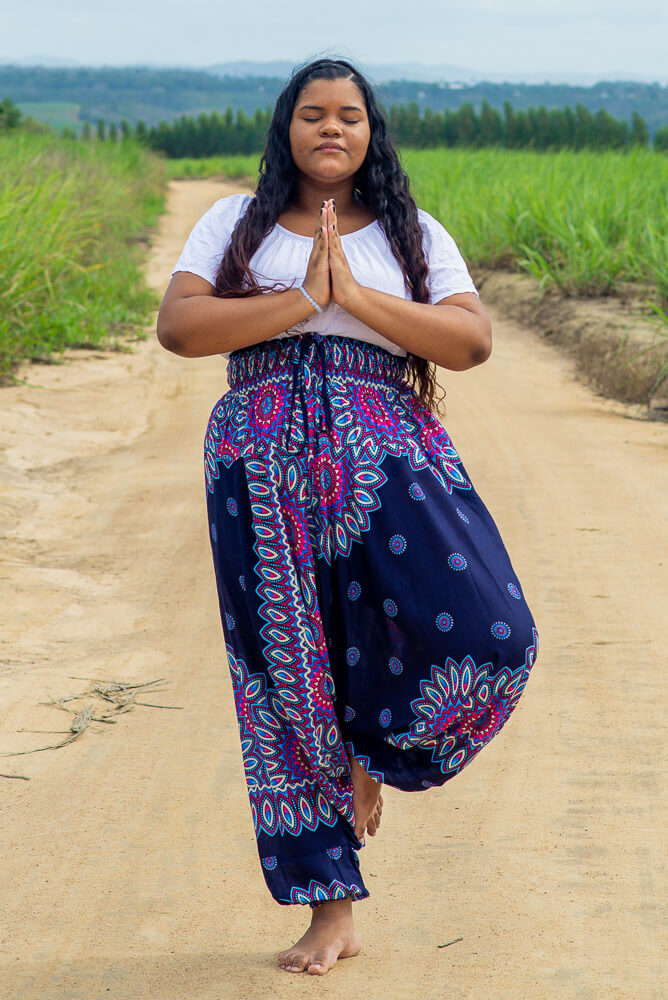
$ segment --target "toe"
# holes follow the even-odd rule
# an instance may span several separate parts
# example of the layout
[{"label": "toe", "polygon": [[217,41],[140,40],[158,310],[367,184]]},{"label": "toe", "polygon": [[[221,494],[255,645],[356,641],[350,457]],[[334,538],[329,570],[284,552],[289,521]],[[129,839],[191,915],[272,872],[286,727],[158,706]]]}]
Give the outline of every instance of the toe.
[{"label": "toe", "polygon": [[292,962],[290,966],[290,971],[297,972],[301,972],[305,970],[307,966],[309,961],[308,956],[302,955],[294,956]]},{"label": "toe", "polygon": [[291,952],[285,952],[279,959],[279,966],[289,972],[301,972],[305,969],[308,962],[308,956],[302,954]]},{"label": "toe", "polygon": [[336,963],[336,956],[329,956],[321,952],[315,952],[308,965],[307,972],[312,975],[323,975]]}]

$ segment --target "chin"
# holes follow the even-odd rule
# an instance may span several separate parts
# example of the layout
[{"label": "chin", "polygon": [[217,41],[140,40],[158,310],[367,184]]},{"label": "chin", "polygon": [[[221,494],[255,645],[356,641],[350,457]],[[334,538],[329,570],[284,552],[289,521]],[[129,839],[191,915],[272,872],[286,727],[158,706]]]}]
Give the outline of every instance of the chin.
[{"label": "chin", "polygon": [[319,181],[338,182],[344,181],[354,176],[355,171],[345,170],[341,170],[336,164],[332,164],[329,170],[325,168],[313,172],[308,174],[311,179]]}]

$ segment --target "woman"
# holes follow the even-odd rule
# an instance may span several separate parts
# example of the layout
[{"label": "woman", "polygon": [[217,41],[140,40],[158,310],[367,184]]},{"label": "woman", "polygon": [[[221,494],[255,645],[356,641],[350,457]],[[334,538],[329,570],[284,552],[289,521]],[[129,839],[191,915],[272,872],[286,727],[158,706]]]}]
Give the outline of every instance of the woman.
[{"label": "woman", "polygon": [[277,957],[282,970],[320,974],[361,949],[352,918],[352,901],[368,897],[356,857],[366,834],[375,835],[382,817],[382,782],[407,791],[439,786],[457,774],[503,725],[517,702],[537,652],[537,632],[496,526],[474,489],[447,433],[432,411],[436,364],[461,371],[486,361],[491,350],[491,324],[453,239],[434,218],[417,209],[368,82],[350,63],[324,58],[297,71],[277,100],[255,194],[223,197],[199,220],[186,243],[161,306],[157,332],[162,346],[186,358],[220,354],[228,358],[228,389],[211,414],[205,444],[208,513],[226,649],[232,675],[251,807],[263,873],[277,902],[311,904],[311,926],[297,944]]}]

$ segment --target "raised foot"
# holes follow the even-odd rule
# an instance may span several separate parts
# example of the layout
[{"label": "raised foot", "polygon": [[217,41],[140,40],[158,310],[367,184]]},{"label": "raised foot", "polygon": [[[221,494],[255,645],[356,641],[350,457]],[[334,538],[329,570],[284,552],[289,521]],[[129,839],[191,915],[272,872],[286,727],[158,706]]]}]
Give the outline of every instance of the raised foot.
[{"label": "raised foot", "polygon": [[383,786],[371,777],[353,756],[350,760],[353,791],[353,803],[355,822],[355,833],[361,841],[366,832],[371,836],[375,836],[381,821],[383,802],[381,791]]},{"label": "raised foot", "polygon": [[278,966],[285,971],[297,973],[304,972],[313,975],[324,975],[335,965],[338,959],[357,956],[361,949],[361,943],[354,926],[352,914],[352,901],[348,899],[324,902],[313,909],[311,926],[294,946],[278,954]]}]

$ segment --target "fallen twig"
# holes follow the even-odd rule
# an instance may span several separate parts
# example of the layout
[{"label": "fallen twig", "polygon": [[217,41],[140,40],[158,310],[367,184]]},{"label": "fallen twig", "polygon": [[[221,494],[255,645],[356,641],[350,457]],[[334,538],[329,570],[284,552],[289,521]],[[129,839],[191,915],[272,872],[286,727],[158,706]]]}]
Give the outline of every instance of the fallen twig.
[{"label": "fallen twig", "polygon": [[[137,701],[136,697],[139,692],[162,690],[159,686],[169,683],[163,677],[146,682],[134,683],[87,678],[74,677],[71,679],[84,679],[92,682],[86,690],[79,693],[39,702],[39,704],[53,706],[74,716],[69,731],[45,731],[22,729],[16,731],[20,732],[67,733],[67,738],[59,743],[31,750],[0,754],[0,756],[14,756],[64,747],[78,738],[93,721],[111,725],[116,723],[116,718],[111,717],[131,711],[136,705],[155,708],[182,709],[184,706],[173,706]],[[93,715],[94,706],[90,704],[80,711],[67,706],[66,702],[96,696],[114,708],[99,715]]]},{"label": "fallen twig", "polygon": [[0,773],[0,777],[12,779],[12,778],[24,780],[31,780],[30,777],[22,775],[14,774],[8,774]]},{"label": "fallen twig", "polygon": [[89,705],[76,715],[70,728],[70,735],[61,743],[31,750],[5,753],[1,756],[6,756],[23,755],[44,750],[61,748],[76,740],[85,730],[89,726],[92,715],[93,707]]},{"label": "fallen twig", "polygon": [[444,948],[456,943],[463,941],[463,937],[459,937],[455,939],[453,939],[453,940],[437,946],[440,950],[440,948]]}]

